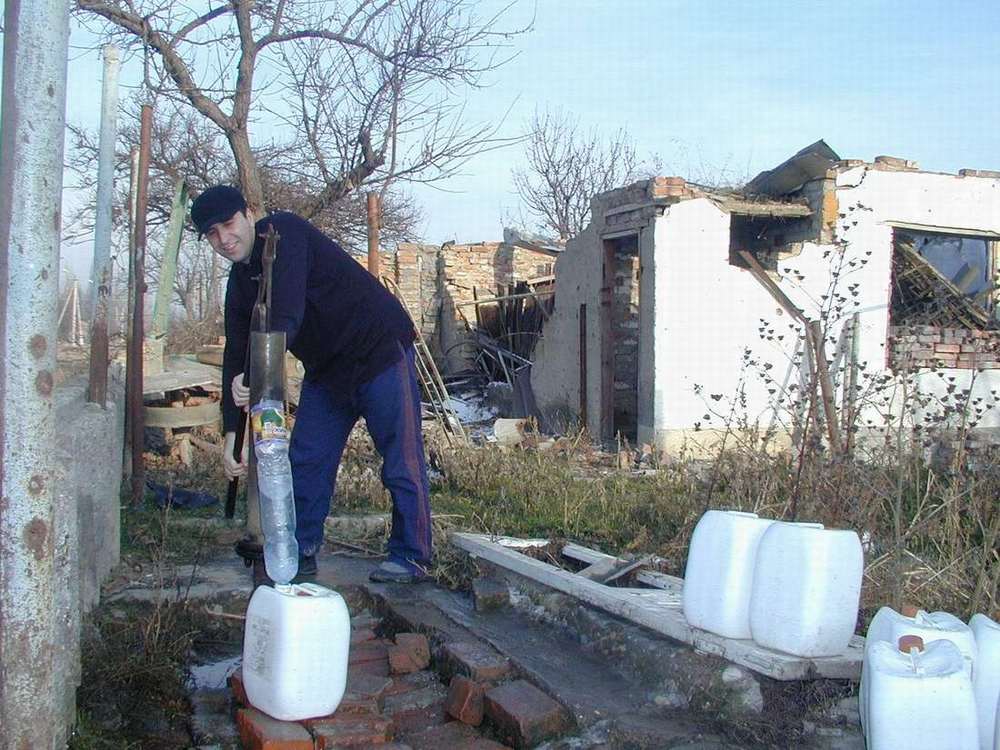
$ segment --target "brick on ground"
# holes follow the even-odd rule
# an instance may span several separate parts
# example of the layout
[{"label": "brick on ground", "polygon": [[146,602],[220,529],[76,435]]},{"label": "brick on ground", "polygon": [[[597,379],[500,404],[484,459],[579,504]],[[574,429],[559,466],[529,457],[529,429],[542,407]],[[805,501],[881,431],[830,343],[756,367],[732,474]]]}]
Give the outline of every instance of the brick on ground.
[{"label": "brick on ground", "polygon": [[444,708],[446,692],[441,683],[434,683],[411,691],[385,697],[383,710],[385,715],[391,717],[397,729],[397,735],[404,736],[410,733],[418,732],[430,727],[445,723],[449,720]]},{"label": "brick on ground", "polygon": [[278,721],[253,708],[242,708],[237,715],[237,725],[243,747],[247,750],[314,750],[313,738],[305,727],[297,723]]},{"label": "brick on ground", "polygon": [[352,629],[350,637],[350,642],[351,646],[355,646],[367,642],[375,640],[376,636],[374,630],[370,628],[362,628],[360,629]]},{"label": "brick on ground", "polygon": [[486,716],[498,729],[502,738],[517,748],[529,748],[570,728],[570,718],[562,706],[536,687],[524,680],[515,680],[493,689],[486,693],[484,700],[484,711]]},{"label": "brick on ground", "polygon": [[443,668],[446,673],[463,675],[477,682],[499,682],[511,671],[508,659],[484,644],[468,641],[452,641],[444,645],[442,650]]},{"label": "brick on ground", "polygon": [[392,739],[394,732],[394,725],[391,720],[378,716],[364,716],[342,715],[338,713],[333,716],[306,720],[303,724],[312,732],[316,742],[316,750],[325,750],[335,748],[357,748],[384,745]]},{"label": "brick on ground", "polygon": [[399,633],[396,637],[396,645],[389,648],[388,654],[390,671],[391,674],[407,674],[425,669],[430,665],[430,648],[426,636],[416,633]]},{"label": "brick on ground", "polygon": [[350,649],[349,658],[349,665],[360,664],[387,658],[389,647],[393,645],[392,643],[383,639],[377,639],[355,645],[355,647]]},{"label": "brick on ground", "polygon": [[392,685],[392,680],[387,677],[355,672],[349,674],[345,693],[335,712],[336,714],[377,715],[381,713],[385,692],[388,687]]},{"label": "brick on ground", "polygon": [[506,746],[492,740],[483,737],[473,728],[460,722],[454,721],[438,726],[429,728],[421,732],[408,736],[407,743],[415,750],[503,750]]},{"label": "brick on ground", "polygon": [[390,696],[410,692],[419,688],[438,683],[439,681],[436,674],[428,670],[421,671],[401,676],[396,676],[391,679],[391,684],[383,693],[383,698],[387,698]]},{"label": "brick on ground", "polygon": [[490,611],[508,606],[510,602],[510,593],[506,584],[492,577],[479,577],[472,582],[472,592],[475,611],[483,612]]},{"label": "brick on ground", "polygon": [[483,720],[485,689],[483,685],[461,675],[457,675],[452,678],[446,700],[445,707],[448,714],[463,723],[472,726],[478,726]]}]

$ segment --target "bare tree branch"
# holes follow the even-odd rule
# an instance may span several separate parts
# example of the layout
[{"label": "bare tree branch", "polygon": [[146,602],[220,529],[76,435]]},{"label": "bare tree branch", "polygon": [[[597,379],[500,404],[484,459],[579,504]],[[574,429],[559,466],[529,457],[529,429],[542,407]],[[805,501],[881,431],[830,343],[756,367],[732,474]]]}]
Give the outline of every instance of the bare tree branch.
[{"label": "bare tree branch", "polygon": [[239,182],[251,208],[261,212],[265,208],[264,167],[256,161],[264,151],[281,155],[266,168],[285,173],[284,181],[305,181],[314,197],[302,207],[312,217],[371,181],[387,191],[389,183],[400,180],[429,182],[446,176],[477,151],[504,145],[495,135],[498,126],[467,125],[454,97],[458,90],[478,87],[481,77],[506,62],[511,38],[527,29],[499,30],[500,14],[482,21],[475,16],[475,0],[343,0],[337,3],[308,0],[231,0],[209,10],[155,0],[75,0],[83,17],[102,20],[106,37],[126,37],[147,52],[148,88],[158,96],[186,102],[215,126],[230,146]]},{"label": "bare tree branch", "polygon": [[543,230],[557,233],[560,239],[565,240],[583,230],[589,218],[590,201],[593,196],[637,179],[641,166],[634,146],[626,130],[622,129],[605,140],[595,133],[587,134],[581,132],[575,119],[561,112],[536,112],[530,124],[526,150],[527,167],[512,169],[512,175],[519,197]]}]

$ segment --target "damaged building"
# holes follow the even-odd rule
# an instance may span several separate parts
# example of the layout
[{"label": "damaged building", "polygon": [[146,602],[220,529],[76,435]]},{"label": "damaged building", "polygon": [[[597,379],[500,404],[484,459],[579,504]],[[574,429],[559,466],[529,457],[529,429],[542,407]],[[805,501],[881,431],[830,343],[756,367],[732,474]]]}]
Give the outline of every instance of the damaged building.
[{"label": "damaged building", "polygon": [[570,241],[556,263],[556,304],[536,349],[532,385],[542,409],[577,414],[596,437],[652,444],[672,455],[705,453],[732,429],[772,432],[778,439],[793,440],[811,425],[834,450],[846,445],[860,432],[882,429],[896,417],[913,418],[913,424],[947,425],[948,405],[964,394],[975,407],[977,429],[995,433],[1000,425],[994,394],[1000,387],[995,279],[1000,245],[1000,173],[962,169],[957,175],[926,172],[910,161],[878,156],[872,163],[842,159],[821,140],[756,178],[738,193],[710,191],[675,177],[657,177],[594,196],[590,226]]},{"label": "damaged building", "polygon": [[[542,297],[551,296],[554,267],[561,248],[529,241],[508,230],[504,241],[469,244],[446,243],[442,246],[401,243],[394,253],[382,253],[381,264],[383,276],[394,282],[400,295],[442,371],[447,374],[455,374],[472,368],[481,351],[474,329],[489,328],[480,317],[492,311],[476,302],[506,296],[518,287],[530,290]],[[533,334],[520,325],[504,334],[497,332],[498,345],[508,351],[531,352],[535,342],[519,340]]]}]

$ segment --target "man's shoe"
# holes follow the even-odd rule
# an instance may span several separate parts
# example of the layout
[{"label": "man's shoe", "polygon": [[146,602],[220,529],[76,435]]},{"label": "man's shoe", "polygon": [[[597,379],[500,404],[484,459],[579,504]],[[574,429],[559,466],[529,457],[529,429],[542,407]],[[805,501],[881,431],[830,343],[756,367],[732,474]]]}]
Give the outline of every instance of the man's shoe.
[{"label": "man's shoe", "polygon": [[370,581],[382,583],[392,583],[407,584],[420,582],[428,579],[428,577],[424,572],[393,561],[384,561],[368,575]]}]

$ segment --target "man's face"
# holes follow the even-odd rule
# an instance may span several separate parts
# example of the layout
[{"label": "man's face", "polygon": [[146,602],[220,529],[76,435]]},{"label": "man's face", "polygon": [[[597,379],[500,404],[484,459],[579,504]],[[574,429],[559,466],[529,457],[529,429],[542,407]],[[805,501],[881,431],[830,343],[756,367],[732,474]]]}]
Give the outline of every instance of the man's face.
[{"label": "man's face", "polygon": [[248,259],[252,250],[254,242],[254,223],[252,214],[248,210],[245,214],[240,210],[227,220],[213,225],[205,232],[205,236],[215,252],[234,263],[242,262]]}]

